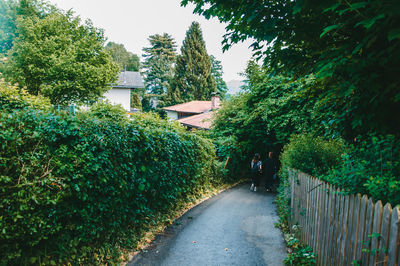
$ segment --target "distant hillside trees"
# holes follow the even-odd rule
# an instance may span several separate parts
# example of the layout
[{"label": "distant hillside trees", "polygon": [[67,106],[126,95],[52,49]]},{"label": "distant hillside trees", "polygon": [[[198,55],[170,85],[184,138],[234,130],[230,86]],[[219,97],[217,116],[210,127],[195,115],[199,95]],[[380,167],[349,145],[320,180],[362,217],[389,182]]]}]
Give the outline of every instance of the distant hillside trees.
[{"label": "distant hillside trees", "polygon": [[98,99],[103,93],[109,89],[109,84],[115,81],[118,71],[118,67],[104,48],[105,39],[103,30],[94,27],[89,20],[82,25],[80,17],[75,17],[71,11],[65,13],[50,5],[34,0],[28,1],[23,0],[19,1],[1,1],[0,9],[7,15],[0,19],[0,25],[6,25],[7,34],[4,34],[4,27],[0,35],[0,45],[5,58],[0,70],[6,80],[25,88],[30,94],[48,96],[53,104],[67,104],[73,102],[87,102]]},{"label": "distant hillside trees", "polygon": [[193,21],[187,32],[181,48],[181,53],[177,58],[173,81],[167,95],[166,100],[169,104],[173,104],[190,101],[191,100],[208,100],[211,98],[211,94],[217,90],[215,78],[211,73],[211,61],[210,57],[207,53],[204,40],[202,34],[199,23]]},{"label": "distant hillside trees", "polygon": [[165,33],[161,35],[157,34],[149,36],[148,40],[151,46],[143,48],[144,53],[143,55],[144,59],[143,68],[144,79],[146,86],[147,90],[151,93],[156,94],[162,94],[166,93],[172,78],[173,78],[173,66],[175,62],[176,58],[176,44],[174,40],[169,34]]},{"label": "distant hillside trees", "polygon": [[140,60],[138,56],[126,50],[126,49],[123,44],[113,43],[115,42],[109,42],[105,47],[107,51],[109,51],[115,63],[116,62],[120,67],[120,69],[124,69],[128,71],[139,71],[140,67]]}]

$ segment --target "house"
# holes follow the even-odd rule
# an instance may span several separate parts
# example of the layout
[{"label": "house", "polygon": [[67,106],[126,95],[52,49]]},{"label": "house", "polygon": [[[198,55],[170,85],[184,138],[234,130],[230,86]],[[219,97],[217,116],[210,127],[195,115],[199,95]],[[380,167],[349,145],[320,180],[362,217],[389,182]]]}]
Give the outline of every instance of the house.
[{"label": "house", "polygon": [[143,89],[145,88],[143,80],[139,72],[127,71],[122,71],[119,76],[117,83],[113,86],[111,90],[108,91],[102,96],[113,104],[120,104],[125,110],[130,111],[131,107],[131,89]]},{"label": "house", "polygon": [[195,128],[198,129],[204,129],[209,130],[212,123],[212,118],[213,110],[220,109],[220,100],[219,96],[212,96],[211,101],[193,101],[163,108],[167,113],[167,117],[171,120],[176,120],[189,129]]}]

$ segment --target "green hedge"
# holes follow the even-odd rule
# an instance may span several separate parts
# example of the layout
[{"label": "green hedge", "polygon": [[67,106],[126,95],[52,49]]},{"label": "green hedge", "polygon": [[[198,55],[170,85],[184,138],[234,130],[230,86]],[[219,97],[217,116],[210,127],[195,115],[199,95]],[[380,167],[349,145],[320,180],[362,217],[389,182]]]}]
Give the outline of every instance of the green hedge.
[{"label": "green hedge", "polygon": [[[67,261],[73,264],[101,264],[120,261],[122,249],[132,247],[145,226],[158,214],[166,213],[180,201],[198,193],[205,187],[221,182],[215,158],[215,150],[211,142],[154,116],[138,115],[129,120],[104,106],[76,116],[37,110],[25,105],[18,109],[0,108],[0,244],[0,264],[59,264]],[[0,93],[0,102],[8,101],[4,95]]]}]

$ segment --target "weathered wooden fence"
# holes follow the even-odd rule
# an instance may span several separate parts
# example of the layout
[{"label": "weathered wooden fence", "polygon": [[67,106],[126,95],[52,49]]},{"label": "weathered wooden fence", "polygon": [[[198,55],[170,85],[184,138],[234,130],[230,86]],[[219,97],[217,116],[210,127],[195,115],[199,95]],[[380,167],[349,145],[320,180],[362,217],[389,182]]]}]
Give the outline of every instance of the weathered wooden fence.
[{"label": "weathered wooden fence", "polygon": [[375,203],[373,199],[366,196],[356,195],[346,195],[332,186],[322,181],[302,173],[291,171],[290,175],[291,183],[291,206],[292,210],[291,225],[300,225],[299,239],[304,243],[312,247],[317,256],[317,265],[351,265],[356,262],[360,265],[393,265],[400,266],[399,242],[400,212],[398,207],[393,209],[389,203],[383,206],[381,200]]}]

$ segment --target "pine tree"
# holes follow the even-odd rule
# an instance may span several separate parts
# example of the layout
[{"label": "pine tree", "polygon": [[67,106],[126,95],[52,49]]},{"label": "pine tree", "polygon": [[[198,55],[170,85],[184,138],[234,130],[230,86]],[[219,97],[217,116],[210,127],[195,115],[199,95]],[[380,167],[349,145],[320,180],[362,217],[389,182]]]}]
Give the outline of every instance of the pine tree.
[{"label": "pine tree", "polygon": [[210,57],[207,53],[204,40],[202,34],[199,23],[193,22],[186,33],[185,39],[181,48],[181,54],[177,58],[173,82],[167,96],[166,101],[170,104],[185,102],[193,100],[210,100],[212,93],[216,91],[216,82],[211,72],[211,62]]},{"label": "pine tree", "polygon": [[223,74],[223,69],[221,63],[222,62],[218,60],[212,55],[210,56],[211,62],[211,75],[215,78],[217,89],[217,90],[221,96],[221,98],[225,98],[225,95],[228,90],[226,82],[224,81],[222,76]]},{"label": "pine tree", "polygon": [[143,56],[145,59],[143,65],[143,69],[144,79],[146,86],[147,90],[151,93],[156,94],[163,94],[167,91],[170,82],[173,76],[173,64],[175,63],[176,55],[176,45],[174,40],[169,34],[165,33],[162,35],[157,34],[155,35],[149,36],[148,40],[149,40],[151,46],[143,49],[145,53]]}]

